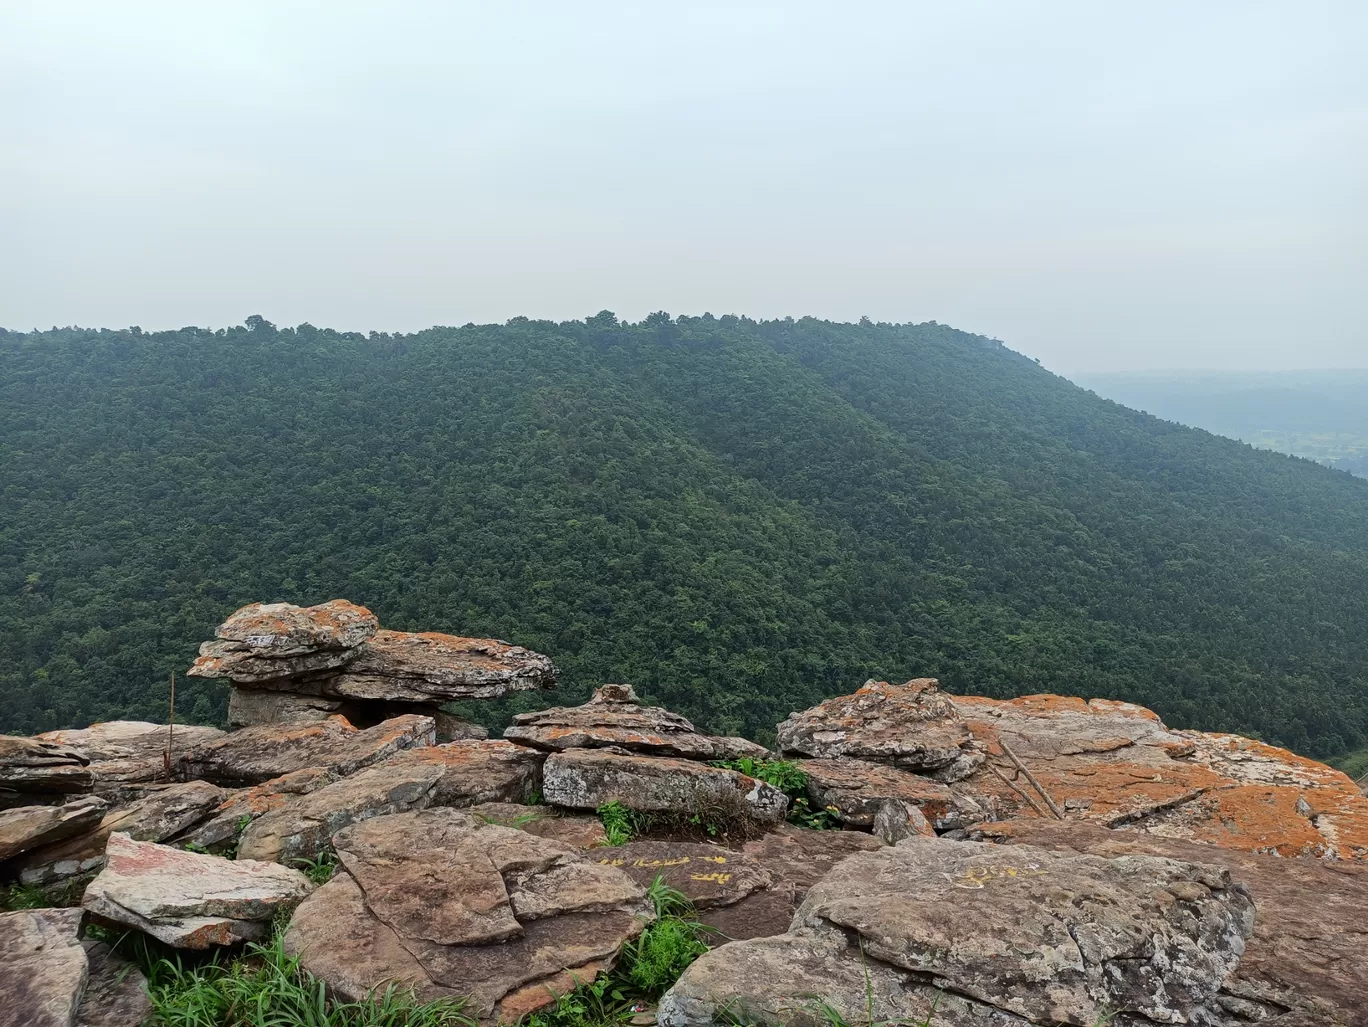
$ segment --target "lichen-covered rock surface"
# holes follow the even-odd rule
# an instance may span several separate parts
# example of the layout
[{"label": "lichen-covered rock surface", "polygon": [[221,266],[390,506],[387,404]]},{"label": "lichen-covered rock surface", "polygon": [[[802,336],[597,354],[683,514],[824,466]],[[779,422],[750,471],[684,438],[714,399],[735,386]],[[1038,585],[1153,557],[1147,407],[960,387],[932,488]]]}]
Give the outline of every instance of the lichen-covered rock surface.
[{"label": "lichen-covered rock surface", "polygon": [[594,809],[615,802],[634,810],[671,813],[724,823],[745,820],[774,823],[784,820],[789,798],[775,787],[739,772],[680,759],[653,757],[606,749],[571,749],[548,756],[544,768],[544,794],[548,803],[579,809]]},{"label": "lichen-covered rock surface", "polygon": [[866,1002],[866,981],[851,974],[853,958],[872,968],[878,999],[871,1012],[877,1021],[891,1020],[924,1003],[930,990],[960,997],[979,1007],[960,1017],[937,1016],[937,1023],[979,1023],[992,1010],[1037,1023],[1089,1026],[1122,1010],[1158,1022],[1193,1022],[1218,1015],[1217,992],[1238,963],[1253,926],[1254,902],[1221,868],[1147,856],[1114,859],[1059,854],[1045,849],[914,838],[894,846],[852,856],[810,890],[786,935],[737,943],[709,953],[692,966],[661,1002],[660,1022],[668,1027],[702,1023],[731,1009],[740,1016],[773,1022],[815,1001],[802,974],[767,980],[786,949],[791,962],[820,976],[826,964],[830,980],[814,995],[858,1013]]},{"label": "lichen-covered rock surface", "polygon": [[420,998],[464,997],[469,1011],[483,1020],[515,1021],[613,966],[623,944],[637,935],[654,916],[644,889],[625,873],[558,842],[488,823],[466,811],[436,809],[369,820],[340,832],[334,841],[344,869],[298,908],[285,938],[286,947],[301,956],[303,967],[323,979],[340,996],[355,1000],[392,981],[414,990]]}]

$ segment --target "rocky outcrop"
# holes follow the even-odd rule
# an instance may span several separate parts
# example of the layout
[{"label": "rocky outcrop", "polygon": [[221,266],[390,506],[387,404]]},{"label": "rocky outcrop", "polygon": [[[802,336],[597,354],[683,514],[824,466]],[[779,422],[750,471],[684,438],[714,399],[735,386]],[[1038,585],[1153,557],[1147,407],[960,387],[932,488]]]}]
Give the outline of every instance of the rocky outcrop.
[{"label": "rocky outcrop", "polygon": [[982,825],[977,835],[1005,845],[1026,844],[1058,851],[1114,858],[1139,854],[1222,866],[1249,891],[1257,909],[1253,935],[1248,940],[1238,968],[1227,977],[1216,1000],[1232,1018],[1278,1024],[1300,1022],[1364,1027],[1368,1020],[1368,868],[1354,862],[1318,859],[1288,859],[1133,831],[1107,829],[1094,825],[1037,819]]},{"label": "rocky outcrop", "polygon": [[[1034,1023],[1092,1025],[1120,1010],[1158,1022],[1193,1022],[1218,1016],[1216,997],[1223,980],[1237,965],[1253,926],[1253,902],[1223,869],[1142,855],[1109,860],[1022,846],[1010,850],[979,843],[913,838],[894,846],[850,857],[808,893],[787,935],[734,944],[700,958],[661,1001],[659,1022],[666,1027],[708,1023],[732,1001],[731,1011],[760,1022],[775,1022],[816,999],[882,1021],[898,1017],[941,990],[980,1007],[966,1014],[938,1011],[936,1023],[982,1022],[993,1010]],[[829,968],[829,979],[813,993],[795,975],[770,976],[780,952],[796,967]],[[872,1010],[864,978],[849,974],[852,956],[865,962],[876,985]]]},{"label": "rocky outcrop", "polygon": [[514,691],[552,687],[558,671],[547,657],[500,640],[469,638],[432,632],[411,633],[380,629],[374,613],[342,599],[303,609],[286,603],[254,604],[236,612],[216,630],[217,638],[203,643],[189,674],[232,681],[229,720],[237,728],[276,723],[307,723],[340,714],[359,726],[372,726],[385,719],[408,715],[429,716],[437,721],[438,738],[445,740],[484,737],[483,729],[440,710],[442,704],[457,699],[497,698]]},{"label": "rocky outcrop", "polygon": [[238,851],[240,857],[275,860],[314,857],[330,848],[331,835],[351,824],[378,816],[425,809],[431,806],[470,806],[488,802],[524,802],[542,789],[541,768],[544,754],[503,741],[469,741],[407,750],[381,763],[284,802],[251,821],[241,835]]},{"label": "rocky outcrop", "polygon": [[58,802],[63,795],[95,791],[101,794],[117,794],[126,787],[165,779],[164,753],[170,738],[174,751],[220,738],[224,733],[212,727],[180,726],[170,730],[164,725],[130,721],[115,721],[96,724],[86,729],[51,731],[32,738],[0,737],[0,790],[13,796],[5,805],[25,805],[24,796]]},{"label": "rocky outcrop", "polygon": [[318,722],[298,724],[267,724],[239,730],[191,750],[179,758],[176,770],[181,777],[203,779],[226,785],[257,784],[305,768],[320,768],[342,776],[381,761],[404,749],[435,744],[435,723],[429,718],[414,716],[399,717],[360,731],[342,717],[334,716]]},{"label": "rocky outcrop", "polygon": [[336,781],[338,776],[323,768],[307,768],[289,773],[256,786],[231,791],[204,817],[191,824],[174,838],[177,843],[195,845],[213,852],[236,847],[237,840],[249,823],[264,814],[280,808],[296,797],[308,794]]},{"label": "rocky outcrop", "polygon": [[984,761],[965,722],[950,697],[940,692],[935,679],[919,679],[900,685],[870,680],[852,695],[832,698],[805,712],[792,714],[776,728],[780,748],[785,754],[818,758],[847,757],[933,774],[947,782],[967,776]]},{"label": "rocky outcrop", "polygon": [[965,820],[964,813],[949,786],[922,776],[898,770],[890,766],[842,757],[801,761],[801,768],[807,774],[809,796],[815,808],[827,810],[844,823],[859,827],[870,827],[883,804],[890,800],[901,801],[918,808],[928,821],[942,829],[958,828]]},{"label": "rocky outcrop", "polygon": [[608,749],[573,749],[548,756],[545,766],[543,790],[547,803],[578,809],[594,809],[614,801],[634,810],[674,813],[716,823],[733,823],[748,820],[771,823],[783,821],[788,805],[787,795],[768,784],[732,770],[702,765],[686,760],[649,757]]},{"label": "rocky outcrop", "polygon": [[82,912],[78,909],[36,909],[0,914],[0,1027],[141,1027],[151,1012],[145,979],[137,967],[115,955],[106,945],[92,940],[81,941]]},{"label": "rocky outcrop", "polygon": [[37,848],[15,860],[13,867],[22,882],[29,885],[43,886],[98,870],[104,865],[105,844],[112,833],[120,832],[138,841],[162,842],[178,834],[202,819],[224,799],[224,791],[205,781],[143,787],[139,797],[128,804],[111,809],[94,825],[87,830],[66,840]]},{"label": "rocky outcrop", "polygon": [[609,684],[597,689],[589,701],[579,707],[558,707],[539,712],[514,715],[511,726],[504,731],[504,737],[518,743],[556,752],[572,749],[613,747],[644,754],[698,760],[724,760],[747,756],[763,758],[769,754],[763,747],[744,739],[711,737],[698,733],[686,718],[662,708],[643,706],[631,685]]},{"label": "rocky outcrop", "polygon": [[300,955],[303,967],[325,981],[335,994],[354,1001],[393,981],[423,998],[464,997],[467,1011],[482,1019],[512,1022],[612,967],[623,943],[637,935],[653,915],[643,888],[618,869],[598,863],[567,846],[517,830],[488,824],[467,812],[438,809],[371,820],[340,832],[334,842],[344,869],[298,908],[285,937],[286,948]]},{"label": "rocky outcrop", "polygon": [[249,860],[229,860],[162,845],[137,841],[117,832],[108,838],[105,867],[87,888],[81,904],[92,915],[107,922],[137,929],[173,947],[199,950],[268,936],[272,919],[278,910],[291,908],[307,896],[312,887],[303,873],[272,863]]},{"label": "rocky outcrop", "polygon": [[96,796],[82,796],[65,805],[20,807],[0,811],[0,861],[7,860],[23,852],[65,839],[73,835],[82,833],[100,821],[108,807],[108,802]]},{"label": "rocky outcrop", "polygon": [[988,820],[1051,815],[1043,798],[1007,757],[1007,749],[1028,770],[1065,817],[1106,826],[1196,840],[1249,851],[1358,860],[1368,859],[1368,803],[1346,775],[1316,762],[1266,744],[1234,736],[1169,731],[1153,712],[1133,704],[1052,696],[1031,696],[1005,701],[960,696],[954,700],[997,773],[986,770],[952,786],[956,795],[996,811]]}]

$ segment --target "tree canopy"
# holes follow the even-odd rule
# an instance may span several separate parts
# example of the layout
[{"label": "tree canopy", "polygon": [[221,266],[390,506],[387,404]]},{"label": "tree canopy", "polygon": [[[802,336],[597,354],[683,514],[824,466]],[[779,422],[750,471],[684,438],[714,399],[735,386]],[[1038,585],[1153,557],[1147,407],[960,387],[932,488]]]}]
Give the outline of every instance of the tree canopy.
[{"label": "tree canopy", "polygon": [[[230,611],[249,601],[350,599],[372,608],[386,627],[502,637],[551,654],[565,671],[557,700],[580,701],[595,683],[626,680],[710,730],[764,736],[783,715],[876,677],[938,676],[951,691],[1002,696],[1046,691],[1132,700],[1153,707],[1173,725],[1242,731],[1324,757],[1368,744],[1368,480],[1138,414],[1076,387],[994,341],[941,326],[656,315],[632,325],[604,312],[582,321],[432,328],[409,336],[278,327],[256,315],[248,327],[157,332],[69,329],[0,335],[0,730],[28,732],[119,716],[164,718],[167,680]],[[211,723],[224,717],[225,688],[193,680],[177,686],[179,715]],[[512,700],[517,709],[548,704],[545,695]]]}]

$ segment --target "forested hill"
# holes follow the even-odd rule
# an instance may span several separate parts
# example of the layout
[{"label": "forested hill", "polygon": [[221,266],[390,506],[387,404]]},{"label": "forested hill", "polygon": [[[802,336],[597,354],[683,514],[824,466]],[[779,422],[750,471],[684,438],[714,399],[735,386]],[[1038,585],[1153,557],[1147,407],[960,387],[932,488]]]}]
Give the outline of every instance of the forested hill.
[{"label": "forested hill", "polygon": [[[0,729],[27,732],[115,716],[165,717],[166,683],[228,612],[249,601],[350,599],[371,607],[387,627],[501,636],[551,654],[563,668],[563,696],[579,701],[592,683],[627,681],[714,731],[762,734],[786,713],[875,677],[939,676],[951,691],[1001,696],[1042,691],[1136,699],[1177,725],[1242,731],[1326,757],[1368,742],[1368,481],[1154,419],[1093,396],[995,342],[940,326],[656,316],[629,326],[605,313],[582,322],[514,321],[395,336],[270,327],[164,332],[67,330],[0,336]],[[180,715],[211,722],[224,714],[221,685],[182,681]]]}]

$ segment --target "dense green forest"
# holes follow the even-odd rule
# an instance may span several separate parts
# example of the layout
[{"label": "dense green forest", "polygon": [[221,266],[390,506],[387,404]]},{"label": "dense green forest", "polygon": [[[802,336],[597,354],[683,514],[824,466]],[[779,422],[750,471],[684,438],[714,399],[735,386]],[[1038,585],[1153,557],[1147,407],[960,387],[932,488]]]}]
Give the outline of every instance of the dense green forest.
[{"label": "dense green forest", "polygon": [[[1000,696],[1047,691],[1142,701],[1175,725],[1243,731],[1327,757],[1368,743],[1368,481],[1143,415],[1082,390],[996,342],[941,326],[657,316],[629,325],[606,312],[581,322],[527,321],[389,335],[277,328],[256,317],[244,328],[156,332],[67,329],[0,336],[0,729],[26,732],[117,716],[165,717],[167,681],[227,613],[247,601],[351,599],[373,608],[387,627],[501,636],[552,654],[565,672],[557,699],[579,701],[595,682],[625,680],[712,730],[764,735],[786,713],[875,677],[939,676],[951,690]],[[188,679],[177,694],[180,715],[211,723],[225,715],[224,686]],[[515,709],[548,704],[540,695],[517,697]]]}]

